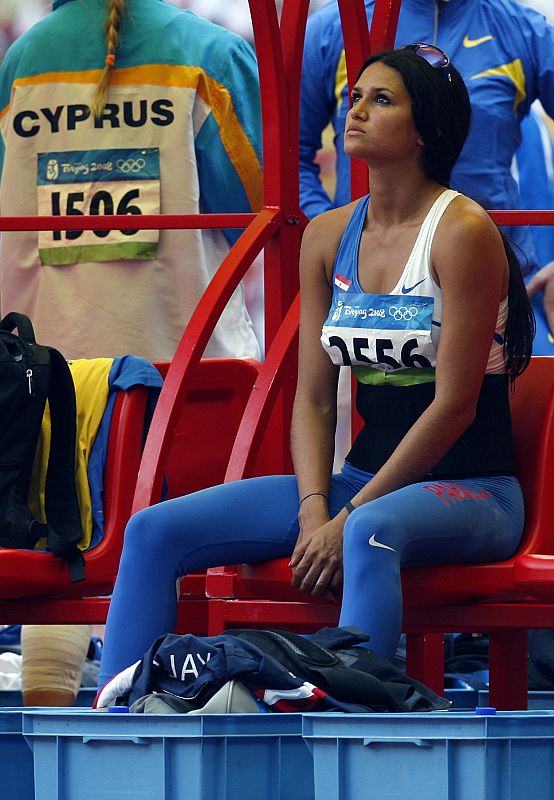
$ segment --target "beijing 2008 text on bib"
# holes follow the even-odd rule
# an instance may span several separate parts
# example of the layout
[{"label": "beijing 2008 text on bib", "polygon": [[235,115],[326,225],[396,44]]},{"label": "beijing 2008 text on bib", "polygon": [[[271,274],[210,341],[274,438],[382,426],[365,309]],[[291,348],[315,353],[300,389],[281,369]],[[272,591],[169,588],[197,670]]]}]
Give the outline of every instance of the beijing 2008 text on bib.
[{"label": "beijing 2008 text on bib", "polygon": [[434,367],[436,363],[436,349],[431,338],[433,305],[433,297],[419,296],[381,295],[335,290],[332,305],[323,328],[321,340],[333,363],[340,366],[364,366],[389,372],[410,368],[425,368]]},{"label": "beijing 2008 text on bib", "polygon": [[[39,153],[37,167],[38,210],[40,215],[136,215],[160,213],[160,166],[159,149],[152,147]],[[39,255],[42,264],[55,266],[85,262],[98,262],[114,260],[152,259],[156,257],[159,235],[159,230],[139,230],[130,224],[129,228],[121,230],[94,230],[40,231],[38,239]]]}]

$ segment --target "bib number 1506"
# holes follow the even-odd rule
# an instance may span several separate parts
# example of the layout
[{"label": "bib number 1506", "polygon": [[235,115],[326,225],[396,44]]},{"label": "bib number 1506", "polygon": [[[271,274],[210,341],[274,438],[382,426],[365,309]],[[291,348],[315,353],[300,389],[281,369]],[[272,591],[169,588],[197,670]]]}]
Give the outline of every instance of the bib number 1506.
[{"label": "bib number 1506", "polygon": [[[139,189],[131,189],[122,196],[117,203],[109,191],[101,189],[97,191],[91,196],[88,208],[84,208],[85,194],[81,191],[73,191],[66,194],[58,191],[52,192],[52,215],[56,216],[63,215],[99,215],[142,215],[141,209],[134,203],[139,197]],[[76,240],[83,234],[83,230],[69,230],[65,231],[53,231],[53,241],[61,241],[63,237],[67,240]],[[94,230],[94,235],[101,239],[106,237],[110,234],[110,230]],[[128,237],[137,233],[138,229],[125,229],[120,232]]]}]

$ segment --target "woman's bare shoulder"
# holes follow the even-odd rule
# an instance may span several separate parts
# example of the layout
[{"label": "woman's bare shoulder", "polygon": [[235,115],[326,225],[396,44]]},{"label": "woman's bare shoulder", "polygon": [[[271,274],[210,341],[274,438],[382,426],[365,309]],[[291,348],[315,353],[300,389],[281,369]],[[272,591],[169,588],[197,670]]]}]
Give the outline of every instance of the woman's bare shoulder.
[{"label": "woman's bare shoulder", "polygon": [[454,247],[469,247],[473,244],[477,246],[501,246],[501,238],[497,227],[485,209],[480,204],[461,194],[454,198],[446,209],[436,234],[433,249],[435,254],[450,250]]},{"label": "woman's bare shoulder", "polygon": [[480,205],[464,195],[458,195],[448,206],[438,226],[432,247],[432,263],[438,274],[443,275],[452,270],[469,272],[482,270],[482,265],[486,263],[489,273],[496,266],[500,275],[506,267],[504,246],[499,230],[486,210]]},{"label": "woman's bare shoulder", "polygon": [[458,194],[449,205],[445,212],[444,218],[451,234],[475,233],[474,234],[491,232],[497,229],[488,213],[481,205],[463,194]]}]

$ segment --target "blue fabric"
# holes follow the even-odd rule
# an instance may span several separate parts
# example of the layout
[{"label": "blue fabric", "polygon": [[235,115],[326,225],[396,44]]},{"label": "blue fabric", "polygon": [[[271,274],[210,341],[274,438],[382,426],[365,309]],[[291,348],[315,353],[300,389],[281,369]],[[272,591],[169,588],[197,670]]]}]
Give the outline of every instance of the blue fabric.
[{"label": "blue fabric", "polygon": [[[554,209],[554,146],[545,124],[534,110],[522,123],[523,140],[516,154],[521,198],[521,207],[525,209]],[[536,322],[536,333],[533,345],[533,355],[554,356],[554,341],[549,330],[543,305],[543,294],[540,292],[533,297],[533,306]],[[554,259],[554,226],[538,226],[530,228],[534,243],[540,268]]]},{"label": "blue fabric", "polygon": [[[131,706],[143,696],[154,693],[168,693],[189,701],[193,707],[201,708],[227,681],[238,680],[253,692],[264,694],[267,689],[275,696],[282,692],[282,700],[286,700],[286,711],[297,710],[355,712],[365,712],[373,710],[367,706],[352,702],[342,702],[322,691],[314,693],[312,685],[295,675],[274,657],[253,643],[229,634],[207,637],[189,635],[168,635],[156,641],[145,655],[135,674],[126,702]],[[284,711],[277,701],[272,707],[272,711]],[[352,634],[351,638],[354,644],[360,638]]]},{"label": "blue fabric", "polygon": [[[516,154],[522,209],[554,210],[554,144],[545,123],[534,110],[522,122],[522,142]],[[554,225],[532,227],[531,231],[540,267],[554,260]]]},{"label": "blue fabric", "polygon": [[21,641],[21,625],[10,625],[0,628],[0,648],[8,648],[15,645],[20,645]]},{"label": "blue fabric", "polygon": [[87,472],[91,494],[93,522],[93,530],[90,547],[94,547],[101,541],[104,531],[103,479],[107,453],[110,428],[117,391],[127,391],[138,384],[151,388],[146,415],[146,426],[148,425],[163,381],[156,367],[146,360],[133,355],[129,355],[114,359],[108,378],[110,392],[105,410],[90,454]]},{"label": "blue fabric", "polygon": [[[369,647],[390,659],[394,656],[400,635],[402,614],[400,567],[407,564],[474,563],[507,559],[515,550],[522,535],[524,516],[522,495],[516,478],[505,476],[412,484],[359,507],[348,518],[344,532],[344,586],[340,625],[357,625],[370,634]],[[377,544],[371,546],[370,538]]]},{"label": "blue fabric", "polygon": [[[519,208],[518,187],[510,172],[512,159],[521,141],[520,123],[535,99],[540,99],[547,112],[554,117],[554,27],[547,24],[541,14],[512,0],[451,0],[444,2],[429,0],[403,0],[396,39],[397,46],[419,41],[435,43],[447,53],[466,81],[474,112],[472,129],[452,176],[452,187],[477,200],[490,209]],[[308,19],[303,66],[300,135],[300,183],[302,208],[310,218],[330,208],[343,205],[350,201],[350,165],[342,144],[348,101],[347,85],[336,86],[336,74],[343,47],[337,0],[331,0]],[[330,200],[319,181],[319,168],[312,162],[321,144],[321,135],[330,120],[333,125],[337,155],[337,183],[335,197]],[[506,233],[520,245],[534,270],[537,265],[532,240],[526,227],[506,228]],[[515,82],[509,75],[510,69],[520,71],[522,95],[518,95]],[[369,21],[373,15],[374,0],[364,0]],[[483,75],[482,73],[504,67],[504,73]]]},{"label": "blue fabric", "polygon": [[[98,685],[103,686],[112,676],[142,657],[157,638],[174,629],[177,602],[176,581],[180,576],[223,564],[255,562],[291,555],[298,535],[298,495],[296,478],[292,475],[261,477],[225,484],[152,506],[136,514],[128,524],[118,577],[110,606]],[[504,477],[410,485],[359,508],[348,519],[345,526],[345,581],[341,626],[353,624],[370,634],[370,648],[391,659],[398,641],[402,600],[398,576],[400,563],[423,563],[497,560],[508,557],[516,548],[523,529],[523,502],[516,478]],[[341,473],[332,477],[329,501],[330,515],[334,516],[372,476],[345,463]],[[395,550],[367,545],[372,534]]]}]

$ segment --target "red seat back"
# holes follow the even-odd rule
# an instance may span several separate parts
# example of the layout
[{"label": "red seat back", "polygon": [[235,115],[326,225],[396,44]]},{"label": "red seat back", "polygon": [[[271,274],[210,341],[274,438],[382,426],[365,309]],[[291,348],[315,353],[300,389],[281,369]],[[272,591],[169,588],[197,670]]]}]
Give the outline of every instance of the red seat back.
[{"label": "red seat back", "polygon": [[546,554],[554,554],[554,492],[552,488],[554,477],[554,461],[552,456],[554,443],[554,357],[533,357],[527,371],[516,380],[514,393],[511,400],[513,437],[518,476],[524,493],[526,516],[526,534],[519,552],[538,552]]},{"label": "red seat back", "polygon": [[[168,486],[168,497],[172,498],[218,484],[223,482],[228,461],[243,412],[258,373],[259,363],[252,359],[213,358],[200,361],[193,374],[191,385],[176,428],[166,469],[166,479]],[[167,373],[169,362],[156,364],[163,376]]]}]

